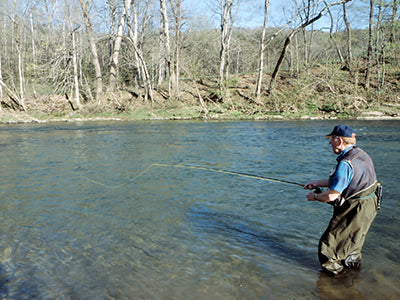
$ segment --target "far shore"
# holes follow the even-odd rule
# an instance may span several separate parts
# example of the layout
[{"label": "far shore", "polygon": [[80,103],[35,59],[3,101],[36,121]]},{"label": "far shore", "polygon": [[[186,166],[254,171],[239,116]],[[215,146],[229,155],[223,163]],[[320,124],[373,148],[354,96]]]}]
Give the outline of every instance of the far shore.
[{"label": "far shore", "polygon": [[368,120],[372,121],[389,120],[400,120],[400,115],[386,115],[380,112],[364,112],[355,117],[346,117],[330,115],[312,116],[293,116],[274,115],[250,117],[246,116],[236,116],[222,115],[218,114],[205,116],[195,116],[197,117],[181,115],[183,116],[174,115],[168,116],[157,116],[155,115],[147,117],[124,116],[72,116],[58,117],[52,116],[48,116],[37,118],[26,112],[18,112],[0,111],[0,124],[13,124],[36,123],[67,122],[84,122],[129,121],[157,121],[180,120],[223,121],[274,121],[325,120]]}]

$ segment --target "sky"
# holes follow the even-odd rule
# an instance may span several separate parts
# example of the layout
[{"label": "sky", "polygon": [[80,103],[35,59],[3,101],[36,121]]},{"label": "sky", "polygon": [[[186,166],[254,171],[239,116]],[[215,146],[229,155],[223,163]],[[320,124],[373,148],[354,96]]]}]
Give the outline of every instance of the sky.
[{"label": "sky", "polygon": [[[262,27],[264,20],[264,0],[242,0],[242,3],[240,7],[240,13],[235,23],[236,26],[247,27]],[[270,4],[268,20],[268,27],[281,27],[291,18],[294,8],[294,4],[293,0],[270,0]],[[183,0],[183,6],[193,11],[196,15],[201,16],[201,15],[210,20],[215,24],[207,24],[218,29],[220,21],[220,18],[216,11],[218,3],[222,0]],[[365,10],[365,18],[360,16],[360,12],[359,12],[353,16],[349,13],[349,18],[352,28],[366,28],[368,23],[366,19],[368,9]],[[314,24],[314,29],[328,31],[330,27],[330,18],[327,14]],[[354,1],[347,4],[351,6],[349,10],[351,13],[351,7],[355,8]],[[341,10],[341,5],[336,8]],[[248,2],[246,5],[244,1]]]}]

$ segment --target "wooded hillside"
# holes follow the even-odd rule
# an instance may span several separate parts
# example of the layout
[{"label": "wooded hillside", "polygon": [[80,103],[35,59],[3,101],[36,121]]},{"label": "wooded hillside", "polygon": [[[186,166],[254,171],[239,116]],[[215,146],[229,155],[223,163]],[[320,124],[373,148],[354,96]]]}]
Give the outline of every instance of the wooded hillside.
[{"label": "wooded hillside", "polygon": [[[264,17],[264,22],[254,27],[240,27],[235,23],[244,11],[249,12],[248,0],[209,0],[210,12],[207,18],[184,0],[112,0],[104,2],[93,0],[66,0],[8,1],[0,0],[0,116],[20,111],[28,118],[71,118],[89,116],[118,116],[122,118],[226,117],[263,118],[278,115],[289,117],[315,116],[320,117],[352,117],[370,113],[391,116],[398,115],[400,103],[400,23],[397,9],[398,0],[373,0],[354,3],[350,0],[328,1],[294,1],[280,27],[270,26],[268,22],[271,13],[269,0],[257,1],[259,10],[253,3],[251,14]],[[363,19],[366,26],[359,28]]]}]

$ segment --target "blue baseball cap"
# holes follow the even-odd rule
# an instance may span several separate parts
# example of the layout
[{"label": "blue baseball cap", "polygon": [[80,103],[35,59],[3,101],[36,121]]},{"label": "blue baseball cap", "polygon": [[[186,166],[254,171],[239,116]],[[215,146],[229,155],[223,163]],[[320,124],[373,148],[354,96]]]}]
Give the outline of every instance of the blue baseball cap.
[{"label": "blue baseball cap", "polygon": [[349,126],[345,125],[338,125],[334,127],[333,131],[329,134],[324,137],[329,138],[332,136],[347,137],[352,137],[354,133],[354,132]]}]

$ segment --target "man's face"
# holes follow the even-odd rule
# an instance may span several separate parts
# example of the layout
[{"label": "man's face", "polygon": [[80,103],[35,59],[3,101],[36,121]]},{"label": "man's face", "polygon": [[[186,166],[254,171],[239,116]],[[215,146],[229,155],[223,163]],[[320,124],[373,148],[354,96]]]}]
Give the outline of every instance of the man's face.
[{"label": "man's face", "polygon": [[332,148],[332,151],[336,154],[340,154],[342,151],[342,146],[341,148],[342,142],[343,141],[339,138],[341,137],[333,136],[331,137],[329,142]]}]

